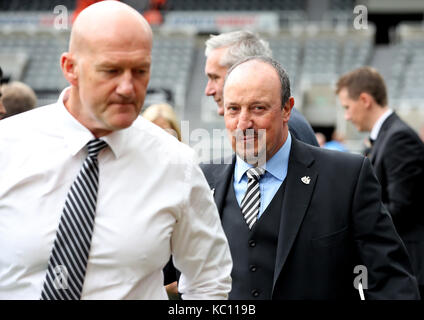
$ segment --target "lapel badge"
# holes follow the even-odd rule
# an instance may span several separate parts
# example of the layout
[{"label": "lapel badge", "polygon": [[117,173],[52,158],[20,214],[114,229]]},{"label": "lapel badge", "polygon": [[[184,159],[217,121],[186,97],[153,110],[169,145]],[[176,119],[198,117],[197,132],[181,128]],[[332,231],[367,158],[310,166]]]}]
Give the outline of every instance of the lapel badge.
[{"label": "lapel badge", "polygon": [[212,196],[214,196],[215,188],[212,188],[211,190]]},{"label": "lapel badge", "polygon": [[301,180],[303,183],[308,185],[309,184],[311,180],[309,176],[303,176],[301,179]]}]

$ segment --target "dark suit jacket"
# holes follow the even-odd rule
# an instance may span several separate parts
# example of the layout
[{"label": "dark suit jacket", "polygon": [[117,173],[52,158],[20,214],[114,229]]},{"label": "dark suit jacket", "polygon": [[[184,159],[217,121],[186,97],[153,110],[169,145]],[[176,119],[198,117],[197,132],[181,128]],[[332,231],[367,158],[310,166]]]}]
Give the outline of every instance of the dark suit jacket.
[{"label": "dark suit jacket", "polygon": [[423,196],[424,182],[424,145],[414,130],[399,118],[396,113],[392,113],[383,123],[377,138],[373,145],[369,156],[382,187],[382,199],[393,219],[394,223],[410,254],[413,266],[420,285],[424,285],[424,200]]},{"label": "dark suit jacket", "polygon": [[[353,284],[355,277],[354,269],[356,265],[366,265],[368,272],[368,289],[364,291],[367,299],[415,299],[419,297],[416,280],[413,275],[406,250],[395,230],[389,214],[382,204],[380,198],[381,190],[368,159],[360,156],[312,147],[293,138],[280,223],[274,274],[272,299],[341,299],[360,298]],[[234,170],[235,156],[230,164],[210,164],[201,166],[214,194],[219,213],[223,211],[223,201],[228,190],[233,187],[230,183]],[[302,177],[310,177],[310,184],[302,182]]]},{"label": "dark suit jacket", "polygon": [[291,112],[291,115],[288,123],[291,134],[296,138],[301,141],[318,147],[319,145],[314,132],[310,124],[305,118],[297,109],[293,108]]}]

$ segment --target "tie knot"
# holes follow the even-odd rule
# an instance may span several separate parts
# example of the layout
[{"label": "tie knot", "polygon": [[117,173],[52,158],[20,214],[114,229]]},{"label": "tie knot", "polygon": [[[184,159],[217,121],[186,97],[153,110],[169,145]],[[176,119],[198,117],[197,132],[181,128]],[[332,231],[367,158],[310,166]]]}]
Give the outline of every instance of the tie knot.
[{"label": "tie knot", "polygon": [[258,167],[253,167],[248,170],[247,173],[246,173],[249,179],[255,179],[256,181],[260,181],[259,180],[264,173],[265,173],[265,169]]},{"label": "tie knot", "polygon": [[98,154],[103,148],[107,147],[107,143],[105,141],[98,139],[92,139],[94,140],[90,140],[87,145],[88,147],[88,154],[91,158],[92,157],[96,158]]}]

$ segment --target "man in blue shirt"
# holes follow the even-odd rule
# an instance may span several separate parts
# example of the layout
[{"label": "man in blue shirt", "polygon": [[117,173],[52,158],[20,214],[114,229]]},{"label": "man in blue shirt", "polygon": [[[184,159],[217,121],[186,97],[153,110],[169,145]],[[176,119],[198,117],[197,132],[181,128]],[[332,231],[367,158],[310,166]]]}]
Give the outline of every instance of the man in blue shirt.
[{"label": "man in blue shirt", "polygon": [[361,281],[365,299],[419,299],[418,288],[405,247],[396,232],[392,221],[381,200],[381,190],[368,159],[361,156],[313,147],[298,140],[288,131],[288,124],[294,103],[290,93],[290,83],[287,75],[278,62],[268,57],[250,57],[235,64],[229,70],[224,84],[223,97],[224,119],[231,145],[236,154],[230,160],[222,159],[224,164],[206,164],[202,167],[213,194],[230,247],[233,262],[231,299],[360,299],[355,280],[357,267],[367,271],[368,278]]}]

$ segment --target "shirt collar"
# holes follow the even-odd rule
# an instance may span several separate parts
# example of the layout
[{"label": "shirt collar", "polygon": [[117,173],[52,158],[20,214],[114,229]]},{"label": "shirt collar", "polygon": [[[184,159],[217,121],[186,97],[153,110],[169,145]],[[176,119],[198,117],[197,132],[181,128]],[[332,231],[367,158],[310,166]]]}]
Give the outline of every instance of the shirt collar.
[{"label": "shirt collar", "polygon": [[370,138],[374,140],[376,140],[378,136],[379,130],[380,132],[381,127],[384,122],[393,112],[393,110],[392,109],[388,109],[385,113],[384,112],[376,122],[373,127],[370,133]]},{"label": "shirt collar", "polygon": [[[95,138],[93,134],[75,118],[69,113],[64,104],[64,103],[69,97],[69,91],[70,87],[66,87],[61,93],[57,102],[57,104],[62,113],[63,123],[63,134],[65,142],[69,151],[72,156],[76,155],[89,141]],[[100,138],[108,143],[109,148],[111,149],[116,158],[120,157],[124,152],[125,142],[128,132],[128,128],[126,129],[115,131],[108,135]]]},{"label": "shirt collar", "polygon": [[[291,140],[292,140],[290,132],[289,132],[286,140],[282,147],[267,161],[264,167],[268,173],[274,176],[277,180],[283,181],[285,176],[285,171],[281,170],[281,166],[287,166],[291,147]],[[234,176],[234,179],[239,183],[243,177],[247,170],[253,166],[247,163],[243,160],[237,155],[236,160]]]}]

